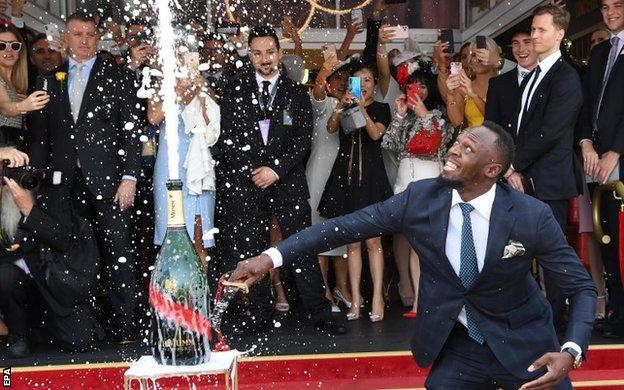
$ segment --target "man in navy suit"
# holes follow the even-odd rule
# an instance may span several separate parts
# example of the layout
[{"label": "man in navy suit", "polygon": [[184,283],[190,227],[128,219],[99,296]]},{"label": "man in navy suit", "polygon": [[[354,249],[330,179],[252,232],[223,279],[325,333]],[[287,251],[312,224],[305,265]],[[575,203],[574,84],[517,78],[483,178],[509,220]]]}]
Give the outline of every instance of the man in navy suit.
[{"label": "man in navy suit", "polygon": [[[316,225],[290,237],[257,257],[240,262],[230,278],[251,284],[259,280],[272,268],[290,264],[303,254],[318,253],[333,247],[383,234],[403,233],[421,257],[421,274],[418,311],[412,342],[412,352],[419,367],[432,366],[426,385],[430,389],[512,389],[572,388],[566,373],[581,362],[586,351],[592,327],[596,298],[595,286],[567,241],[547,204],[497,182],[507,170],[513,158],[514,150],[512,137],[498,125],[486,121],[483,126],[467,129],[449,150],[441,178],[413,182],[403,193],[354,213]],[[532,258],[536,259],[570,301],[570,320],[565,336],[567,342],[560,348],[552,322],[552,312],[530,272]]]}]

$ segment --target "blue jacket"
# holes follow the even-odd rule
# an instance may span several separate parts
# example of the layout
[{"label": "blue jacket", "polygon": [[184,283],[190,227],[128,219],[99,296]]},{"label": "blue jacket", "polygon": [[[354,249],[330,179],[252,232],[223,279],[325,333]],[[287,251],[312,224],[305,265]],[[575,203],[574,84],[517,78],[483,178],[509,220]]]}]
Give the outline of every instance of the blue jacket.
[{"label": "blue jacket", "polygon": [[[552,323],[551,309],[530,272],[532,259],[535,258],[570,301],[569,325],[564,340],[577,343],[586,352],[593,324],[596,295],[594,284],[574,251],[568,244],[548,206],[540,201],[511,189],[506,185],[498,184],[490,220],[489,235],[483,270],[474,286],[466,291],[445,254],[445,246],[452,194],[452,190],[442,185],[438,178],[411,183],[405,191],[385,201],[350,214],[315,225],[281,242],[277,247],[283,256],[284,264],[294,261],[304,253],[312,255],[349,243],[376,236],[400,232],[405,235],[420,257],[421,274],[417,317],[411,347],[418,366],[427,367],[434,362],[456,322],[463,305],[470,305],[488,345],[504,367],[519,378],[529,378],[527,368],[537,358],[549,351],[558,351],[560,347]],[[503,259],[504,250],[510,239],[521,242],[525,249],[524,255]]]}]

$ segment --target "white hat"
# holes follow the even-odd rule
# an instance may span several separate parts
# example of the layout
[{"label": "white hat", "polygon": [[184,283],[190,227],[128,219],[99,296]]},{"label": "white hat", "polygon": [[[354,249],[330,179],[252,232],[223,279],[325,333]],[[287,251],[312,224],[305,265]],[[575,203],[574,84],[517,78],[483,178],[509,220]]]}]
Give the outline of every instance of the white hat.
[{"label": "white hat", "polygon": [[423,53],[415,39],[411,38],[405,38],[404,44],[404,48],[398,56],[393,59],[394,66],[397,66],[404,62],[409,60],[415,57],[421,56]]}]

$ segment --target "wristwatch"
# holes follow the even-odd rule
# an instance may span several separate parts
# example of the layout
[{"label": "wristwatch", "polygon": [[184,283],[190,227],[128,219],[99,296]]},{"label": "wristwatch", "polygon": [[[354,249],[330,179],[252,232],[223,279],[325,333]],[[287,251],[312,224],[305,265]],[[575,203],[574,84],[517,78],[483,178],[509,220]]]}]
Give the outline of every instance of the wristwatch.
[{"label": "wristwatch", "polygon": [[569,347],[567,347],[563,349],[562,348],[561,352],[565,352],[571,355],[574,359],[574,361],[573,368],[576,369],[580,367],[582,363],[582,353],[580,353],[574,349]]}]

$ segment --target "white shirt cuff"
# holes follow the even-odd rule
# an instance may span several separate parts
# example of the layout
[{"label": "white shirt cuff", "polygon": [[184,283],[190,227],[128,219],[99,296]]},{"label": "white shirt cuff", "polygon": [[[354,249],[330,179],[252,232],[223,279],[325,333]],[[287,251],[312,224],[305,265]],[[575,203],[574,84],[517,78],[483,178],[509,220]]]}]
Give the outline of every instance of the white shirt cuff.
[{"label": "white shirt cuff", "polygon": [[283,258],[281,253],[274,247],[272,247],[263,252],[264,254],[268,255],[271,259],[273,263],[273,268],[277,268],[281,266],[283,263]]},{"label": "white shirt cuff", "polygon": [[586,141],[587,141],[593,144],[593,141],[589,139],[582,139],[581,141],[580,139],[579,145],[583,146],[581,145]]},{"label": "white shirt cuff", "polygon": [[23,17],[19,17],[11,16],[11,22],[16,28],[20,29],[24,28],[24,21]]},{"label": "white shirt cuff", "polygon": [[564,343],[560,350],[562,351],[567,348],[570,348],[574,350],[580,355],[583,353],[581,347],[577,344],[573,342],[569,341],[565,343]]},{"label": "white shirt cuff", "polygon": [[122,178],[122,180],[131,180],[135,182],[137,182],[137,178],[131,175],[123,175]]}]

